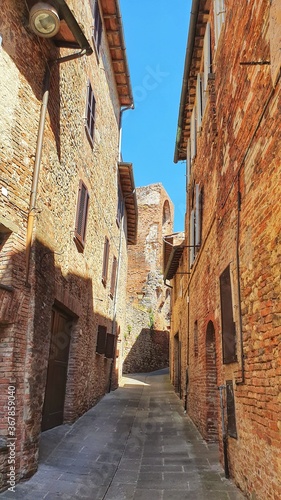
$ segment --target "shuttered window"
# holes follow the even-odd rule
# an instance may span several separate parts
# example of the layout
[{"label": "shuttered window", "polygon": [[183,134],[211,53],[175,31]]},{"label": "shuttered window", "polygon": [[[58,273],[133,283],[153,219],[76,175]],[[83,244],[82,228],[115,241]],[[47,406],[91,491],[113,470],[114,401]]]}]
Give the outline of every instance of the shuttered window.
[{"label": "shuttered window", "polygon": [[105,238],[104,245],[103,259],[102,278],[103,285],[106,286],[108,273],[108,269],[109,253],[110,245],[109,240],[106,236]]},{"label": "shuttered window", "polygon": [[83,251],[85,246],[85,242],[87,221],[89,202],[89,194],[87,188],[81,179],[79,185],[78,197],[76,214],[75,233],[75,240],[77,244],[79,251]]},{"label": "shuttered window", "polygon": [[222,26],[225,20],[225,1],[223,0],[214,0],[214,16],[215,36],[215,48],[217,47],[220,36]]},{"label": "shuttered window", "polygon": [[113,257],[112,268],[111,278],[110,291],[110,296],[113,297],[115,292],[116,281],[117,265],[117,260],[115,256]]},{"label": "shuttered window", "polygon": [[93,15],[94,19],[93,34],[93,38],[97,54],[99,54],[100,50],[101,41],[102,33],[102,20],[100,12],[98,0],[95,1],[94,9],[94,13]]},{"label": "shuttered window", "polygon": [[107,336],[106,327],[101,325],[98,326],[98,331],[96,348],[96,352],[99,354],[105,354],[106,350],[106,344]]},{"label": "shuttered window", "polygon": [[117,210],[116,221],[119,228],[123,215],[124,209],[124,205],[122,191],[120,186],[118,182],[118,199]]},{"label": "shuttered window", "polygon": [[206,95],[208,88],[208,76],[211,72],[211,38],[210,25],[209,21],[206,25],[206,29],[204,39],[204,71],[203,86],[203,90]]},{"label": "shuttered window", "polygon": [[202,216],[202,191],[200,188],[199,184],[196,184],[195,187],[195,240],[196,254],[199,250],[199,248],[201,244]]},{"label": "shuttered window", "polygon": [[192,267],[195,259],[195,245],[194,247],[195,241],[195,233],[194,235],[195,229],[195,214],[194,209],[191,210],[190,219],[190,232],[189,236],[190,254],[190,268]]},{"label": "shuttered window", "polygon": [[190,139],[188,139],[187,144],[187,150],[186,167],[186,192],[188,192],[188,189],[190,181],[191,167],[191,154],[190,143]]},{"label": "shuttered window", "polygon": [[193,190],[192,201],[192,209],[190,215],[189,239],[190,251],[190,269],[195,261],[196,255],[199,251],[201,243],[202,223],[202,212],[203,194],[199,184],[195,184],[195,189]]},{"label": "shuttered window", "polygon": [[114,355],[115,341],[115,335],[110,333],[107,333],[106,346],[105,353],[105,357],[111,359],[113,359]]},{"label": "shuttered window", "polygon": [[196,134],[196,110],[194,106],[191,117],[191,129],[190,133],[191,149],[191,161],[193,160],[196,155],[196,143],[197,139]]},{"label": "shuttered window", "polygon": [[237,361],[236,348],[236,331],[235,324],[233,320],[232,290],[231,285],[230,266],[228,266],[221,275],[220,280],[221,311],[222,329],[222,336],[223,358],[223,363],[226,364],[232,363]]},{"label": "shuttered window", "polygon": [[202,76],[199,72],[197,76],[196,95],[196,101],[197,121],[197,131],[199,132],[201,128],[202,123],[203,111],[203,89]]},{"label": "shuttered window", "polygon": [[92,87],[90,81],[88,81],[87,86],[87,97],[86,108],[85,125],[87,136],[91,144],[92,147],[94,143],[95,116],[95,113],[96,103]]},{"label": "shuttered window", "polygon": [[237,438],[236,416],[235,411],[235,400],[234,395],[233,382],[231,381],[226,381],[226,392],[227,414],[227,433],[230,437]]}]

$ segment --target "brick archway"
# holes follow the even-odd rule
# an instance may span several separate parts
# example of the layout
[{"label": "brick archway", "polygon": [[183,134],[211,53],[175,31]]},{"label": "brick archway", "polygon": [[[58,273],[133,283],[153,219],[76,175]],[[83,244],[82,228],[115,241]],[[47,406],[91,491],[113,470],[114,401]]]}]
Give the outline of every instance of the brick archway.
[{"label": "brick archway", "polygon": [[213,322],[209,321],[207,326],[206,335],[206,441],[218,441],[218,401],[217,378],[216,355],[215,330]]}]

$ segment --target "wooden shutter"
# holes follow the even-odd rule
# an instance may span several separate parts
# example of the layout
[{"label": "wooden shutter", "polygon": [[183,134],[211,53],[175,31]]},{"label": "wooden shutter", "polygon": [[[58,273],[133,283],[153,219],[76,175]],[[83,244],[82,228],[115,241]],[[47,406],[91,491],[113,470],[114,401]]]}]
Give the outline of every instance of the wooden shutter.
[{"label": "wooden shutter", "polygon": [[188,139],[187,144],[187,151],[186,168],[186,192],[188,192],[189,182],[190,182],[191,166],[191,154],[190,143],[190,139]]},{"label": "wooden shutter", "polygon": [[204,72],[203,87],[203,91],[205,95],[205,99],[203,100],[206,100],[206,95],[208,88],[208,76],[210,72],[211,74],[211,38],[210,25],[209,21],[206,25],[206,29],[204,39]]},{"label": "wooden shutter", "polygon": [[200,73],[199,72],[197,76],[196,93],[196,100],[197,120],[197,131],[200,131],[201,126],[202,122],[203,109],[202,104],[202,77]]},{"label": "wooden shutter", "polygon": [[190,232],[189,236],[190,254],[190,268],[192,267],[195,257],[194,237],[195,222],[194,219],[195,215],[194,214],[194,209],[191,210],[190,219]]},{"label": "wooden shutter", "polygon": [[102,31],[102,21],[99,7],[98,0],[96,0],[95,4],[94,13],[94,31],[93,36],[97,54],[99,54],[101,41]]},{"label": "wooden shutter", "polygon": [[198,248],[201,244],[201,238],[202,218],[202,192],[198,183],[195,186],[195,244],[196,252],[200,249]]},{"label": "wooden shutter", "polygon": [[111,279],[110,290],[110,294],[112,298],[114,295],[116,283],[117,264],[117,260],[115,256],[113,257],[112,268]]},{"label": "wooden shutter", "polygon": [[196,155],[196,108],[194,107],[192,112],[191,119],[191,130],[190,134],[191,146],[191,162]]},{"label": "wooden shutter", "polygon": [[87,84],[87,97],[86,110],[85,125],[87,133],[87,135],[90,141],[92,146],[93,146],[94,140],[95,118],[95,113],[96,103],[94,95],[90,81],[88,81]]},{"label": "wooden shutter", "polygon": [[225,19],[225,5],[224,0],[214,0],[214,14],[215,34],[215,47],[217,47],[220,35],[221,29]]},{"label": "wooden shutter", "polygon": [[106,344],[105,357],[113,359],[114,357],[115,339],[115,335],[110,333],[108,333],[107,336]]},{"label": "wooden shutter", "polygon": [[235,403],[233,386],[233,382],[231,381],[226,381],[226,392],[227,414],[227,431],[228,435],[234,438],[237,438],[236,415],[235,412]]},{"label": "wooden shutter", "polygon": [[96,352],[99,354],[105,354],[106,348],[106,342],[107,338],[106,327],[101,325],[98,326],[98,331],[96,348]]},{"label": "wooden shutter", "polygon": [[107,279],[108,273],[108,269],[109,251],[110,245],[109,240],[106,236],[105,238],[104,247],[103,260],[102,279],[104,286],[106,286]]},{"label": "wooden shutter", "polygon": [[86,231],[88,211],[89,201],[89,194],[87,188],[81,179],[79,185],[78,198],[76,214],[75,233],[75,239],[78,245],[80,251],[83,251],[85,244]]},{"label": "wooden shutter", "polygon": [[221,306],[222,330],[223,361],[224,364],[228,364],[237,361],[236,348],[236,333],[235,324],[233,320],[232,290],[231,289],[230,266],[228,266],[220,276],[220,284]]}]

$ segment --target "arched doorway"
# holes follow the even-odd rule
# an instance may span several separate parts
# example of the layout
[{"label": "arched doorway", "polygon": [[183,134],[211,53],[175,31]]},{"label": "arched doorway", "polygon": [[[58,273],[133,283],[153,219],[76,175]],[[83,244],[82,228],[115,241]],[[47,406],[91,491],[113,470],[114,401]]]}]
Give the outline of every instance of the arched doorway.
[{"label": "arched doorway", "polygon": [[206,337],[206,440],[214,442],[218,440],[218,401],[217,378],[216,358],[215,337],[215,329],[212,321],[209,321],[207,326]]}]

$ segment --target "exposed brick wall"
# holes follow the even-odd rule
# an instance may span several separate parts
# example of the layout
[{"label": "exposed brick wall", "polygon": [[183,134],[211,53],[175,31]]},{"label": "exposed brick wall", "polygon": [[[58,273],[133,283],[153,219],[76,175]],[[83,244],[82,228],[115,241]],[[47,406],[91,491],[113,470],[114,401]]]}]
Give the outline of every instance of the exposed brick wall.
[{"label": "exposed brick wall", "polygon": [[[280,418],[280,355],[281,333],[280,298],[281,245],[280,236],[280,167],[281,157],[278,131],[280,127],[280,79],[273,89],[270,65],[240,65],[240,62],[269,61],[271,56],[269,42],[272,38],[269,27],[270,3],[259,1],[245,5],[231,0],[226,3],[225,21],[217,49],[214,48],[213,11],[211,6],[210,15],[212,42],[213,74],[209,86],[209,97],[202,124],[202,129],[197,138],[197,154],[192,166],[190,187],[187,199],[186,234],[189,242],[189,222],[193,181],[203,187],[202,243],[189,277],[176,277],[176,292],[173,298],[171,343],[171,372],[174,383],[176,374],[175,352],[177,347],[177,333],[181,344],[181,395],[185,394],[185,369],[189,367],[188,412],[206,439],[213,439],[216,428],[222,453],[222,437],[219,399],[214,387],[233,380],[237,433],[237,439],[228,437],[228,457],[231,476],[250,498],[275,500],[281,496],[280,472],[281,462]],[[229,264],[230,269],[233,309],[233,319],[235,323],[237,362],[223,365],[220,285],[219,276]],[[210,320],[214,328],[215,345],[211,346],[208,340],[208,327]],[[183,255],[180,271],[188,270],[188,250]],[[198,349],[194,345],[194,327],[196,320],[198,327]],[[240,340],[240,323],[239,290],[241,295],[242,347]],[[242,348],[244,356],[245,379],[242,385]],[[237,253],[239,258],[239,280],[238,282]],[[216,375],[212,368],[216,359]],[[182,279],[182,292],[178,291]]]}]

